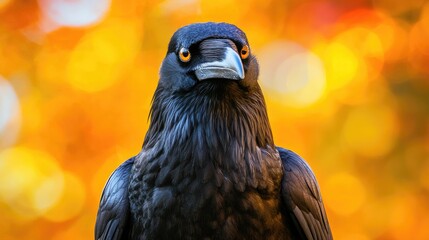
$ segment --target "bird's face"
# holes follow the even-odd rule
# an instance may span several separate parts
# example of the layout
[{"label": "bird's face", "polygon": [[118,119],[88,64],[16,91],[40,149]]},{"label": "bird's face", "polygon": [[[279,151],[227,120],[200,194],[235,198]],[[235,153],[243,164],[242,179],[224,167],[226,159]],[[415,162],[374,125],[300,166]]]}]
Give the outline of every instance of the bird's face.
[{"label": "bird's face", "polygon": [[192,90],[196,85],[211,84],[223,84],[227,82],[233,82],[238,85],[247,88],[257,84],[259,68],[256,59],[252,54],[245,34],[239,29],[236,26],[224,23],[201,23],[186,26],[178,30],[173,36],[170,42],[167,54],[162,64],[160,72],[160,85],[165,89],[169,89],[174,92],[184,92]]}]

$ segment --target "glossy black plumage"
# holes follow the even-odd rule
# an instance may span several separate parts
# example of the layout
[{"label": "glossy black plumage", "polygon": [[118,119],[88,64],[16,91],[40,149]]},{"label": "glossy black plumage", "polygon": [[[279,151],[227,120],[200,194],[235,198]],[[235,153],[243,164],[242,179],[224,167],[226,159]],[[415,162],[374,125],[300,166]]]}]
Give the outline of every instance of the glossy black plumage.
[{"label": "glossy black plumage", "polygon": [[[150,119],[151,123],[145,138],[142,150],[137,156],[124,163],[113,173],[104,189],[97,218],[95,234],[95,239],[332,239],[331,233],[315,177],[306,163],[297,155],[291,151],[275,147],[261,90],[257,82],[259,67],[255,57],[251,54],[242,60],[238,57],[243,46],[248,44],[245,34],[231,24],[204,23],[187,26],[178,30],[171,39],[167,53],[160,70],[160,80],[154,95]],[[178,56],[181,48],[189,49],[192,57],[189,62],[182,62]]]}]

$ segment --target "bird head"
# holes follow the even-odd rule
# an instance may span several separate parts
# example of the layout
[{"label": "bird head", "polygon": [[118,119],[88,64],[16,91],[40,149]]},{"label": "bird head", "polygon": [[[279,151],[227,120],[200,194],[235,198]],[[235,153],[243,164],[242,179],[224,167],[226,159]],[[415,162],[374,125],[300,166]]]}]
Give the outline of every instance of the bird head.
[{"label": "bird head", "polygon": [[196,86],[202,84],[222,84],[226,82],[232,81],[243,87],[251,87],[255,84],[258,77],[259,69],[256,59],[252,54],[250,47],[245,34],[240,29],[233,25],[225,23],[216,23],[210,22],[193,24],[183,27],[176,31],[172,37],[169,44],[167,54],[162,64],[160,72],[160,80],[159,84],[165,89],[169,89],[173,91],[190,91]]},{"label": "bird head", "polygon": [[203,139],[210,139],[211,146],[228,145],[225,141],[240,141],[240,145],[249,147],[273,145],[272,137],[262,92],[257,82],[259,70],[258,62],[252,52],[245,33],[232,24],[208,22],[188,25],[181,28],[175,32],[170,41],[166,56],[162,63],[158,85],[153,98],[150,115],[150,127],[145,139],[145,147],[150,148],[157,144],[164,134],[168,134],[168,138],[171,143],[165,145],[172,146],[179,142],[201,149],[208,147],[202,143],[208,143]]}]

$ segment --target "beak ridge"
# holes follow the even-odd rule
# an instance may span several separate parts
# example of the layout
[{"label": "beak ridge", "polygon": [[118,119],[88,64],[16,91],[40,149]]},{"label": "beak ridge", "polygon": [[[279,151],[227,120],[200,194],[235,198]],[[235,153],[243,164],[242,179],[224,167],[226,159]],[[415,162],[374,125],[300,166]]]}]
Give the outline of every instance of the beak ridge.
[{"label": "beak ridge", "polygon": [[199,81],[208,79],[217,78],[236,80],[241,80],[245,77],[243,65],[240,57],[236,51],[229,47],[226,47],[225,55],[224,59],[220,61],[206,62],[199,65],[195,68],[195,74]]}]

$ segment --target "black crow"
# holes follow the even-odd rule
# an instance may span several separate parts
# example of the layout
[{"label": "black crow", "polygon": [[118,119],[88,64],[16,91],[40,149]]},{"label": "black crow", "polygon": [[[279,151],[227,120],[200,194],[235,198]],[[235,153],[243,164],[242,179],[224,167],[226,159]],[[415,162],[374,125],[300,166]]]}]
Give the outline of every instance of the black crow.
[{"label": "black crow", "polygon": [[274,145],[263,96],[257,81],[259,69],[257,60],[252,53],[245,34],[234,25],[223,23],[197,23],[180,28],[172,37],[160,70],[160,79],[154,95],[150,115],[150,124],[141,152],[121,165],[111,176],[104,189],[100,202],[95,229],[95,239],[221,239],[333,239],[316,179],[306,162],[293,152]]}]

